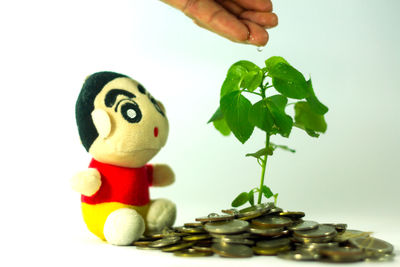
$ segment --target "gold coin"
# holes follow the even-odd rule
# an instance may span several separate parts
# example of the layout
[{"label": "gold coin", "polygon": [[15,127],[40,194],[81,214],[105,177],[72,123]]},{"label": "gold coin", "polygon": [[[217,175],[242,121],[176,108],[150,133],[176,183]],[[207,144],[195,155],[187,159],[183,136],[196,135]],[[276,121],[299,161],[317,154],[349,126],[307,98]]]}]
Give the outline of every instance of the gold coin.
[{"label": "gold coin", "polygon": [[177,236],[168,236],[161,239],[152,242],[147,246],[155,248],[160,248],[164,247],[177,243],[181,238]]},{"label": "gold coin", "polygon": [[281,247],[290,245],[291,242],[289,238],[274,238],[274,239],[258,241],[256,244],[257,247],[262,248],[269,249]]},{"label": "gold coin", "polygon": [[213,252],[221,256],[221,257],[238,258],[243,258],[250,257],[254,254],[251,248],[245,245],[237,244],[216,243],[215,242],[212,246],[212,248]]},{"label": "gold coin", "polygon": [[203,252],[213,252],[211,246],[200,246],[196,244],[196,245],[192,247],[195,250]]},{"label": "gold coin", "polygon": [[233,215],[221,215],[213,213],[211,214],[208,215],[208,216],[196,218],[195,220],[201,222],[217,222],[233,220],[236,217]]},{"label": "gold coin", "polygon": [[300,211],[283,211],[278,214],[281,216],[283,216],[295,219],[299,219],[305,216],[305,213]]},{"label": "gold coin", "polygon": [[147,246],[153,242],[154,241],[137,241],[133,243],[133,246],[140,246],[144,247]]},{"label": "gold coin", "polygon": [[161,250],[164,252],[173,252],[185,249],[192,247],[195,243],[196,242],[183,242],[167,247],[165,247]]},{"label": "gold coin", "polygon": [[183,250],[174,252],[175,257],[176,256],[183,257],[201,257],[212,256],[213,254],[213,252],[199,251],[193,249],[189,249],[187,250]]},{"label": "gold coin", "polygon": [[185,241],[196,241],[209,239],[213,238],[208,234],[198,234],[196,235],[192,235],[186,236],[182,238]]},{"label": "gold coin", "polygon": [[280,258],[288,260],[303,261],[314,261],[319,259],[320,257],[320,255],[316,252],[307,250],[303,250],[302,249],[298,250],[292,251],[281,252],[276,255]]},{"label": "gold coin", "polygon": [[369,237],[356,237],[354,238],[350,238],[349,241],[352,245],[360,249],[364,250],[368,257],[376,257],[385,254],[391,254],[393,251],[393,245],[383,240],[377,238]]},{"label": "gold coin", "polygon": [[288,251],[291,249],[290,245],[287,245],[285,246],[273,248],[264,248],[256,246],[252,248],[255,254],[262,255],[266,255],[268,256],[272,255],[276,255],[281,252]]},{"label": "gold coin", "polygon": [[184,227],[188,227],[188,228],[192,227],[194,228],[199,227],[203,227],[203,224],[199,222],[193,222],[189,223],[185,223],[184,226]]},{"label": "gold coin", "polygon": [[335,262],[351,262],[360,261],[364,259],[365,255],[362,250],[358,248],[348,247],[333,247],[331,248],[325,248],[320,250],[319,253],[323,256]]},{"label": "gold coin", "polygon": [[365,232],[357,230],[346,229],[344,232],[337,235],[334,240],[335,242],[339,242],[342,243],[347,241],[352,238],[361,237],[368,237],[373,233],[371,232]]}]

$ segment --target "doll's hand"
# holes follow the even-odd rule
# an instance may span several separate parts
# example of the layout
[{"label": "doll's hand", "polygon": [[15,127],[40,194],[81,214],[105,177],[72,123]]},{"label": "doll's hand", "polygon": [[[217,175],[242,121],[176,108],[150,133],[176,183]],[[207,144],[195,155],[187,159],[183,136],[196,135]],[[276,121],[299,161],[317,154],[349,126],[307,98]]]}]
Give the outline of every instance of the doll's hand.
[{"label": "doll's hand", "polygon": [[153,165],[153,186],[161,186],[159,187],[166,186],[172,184],[175,180],[175,175],[172,170],[168,165],[162,164],[157,164]]},{"label": "doll's hand", "polygon": [[72,189],[86,196],[90,196],[96,193],[99,189],[101,185],[101,176],[97,169],[91,168],[88,169],[80,172],[73,176],[71,180],[71,185]]},{"label": "doll's hand", "polygon": [[192,19],[196,24],[235,42],[246,43],[260,46],[264,46],[268,41],[269,36],[265,29],[274,27],[278,24],[278,20],[276,14],[272,13],[272,5],[271,0],[161,0],[164,2],[180,10]]}]

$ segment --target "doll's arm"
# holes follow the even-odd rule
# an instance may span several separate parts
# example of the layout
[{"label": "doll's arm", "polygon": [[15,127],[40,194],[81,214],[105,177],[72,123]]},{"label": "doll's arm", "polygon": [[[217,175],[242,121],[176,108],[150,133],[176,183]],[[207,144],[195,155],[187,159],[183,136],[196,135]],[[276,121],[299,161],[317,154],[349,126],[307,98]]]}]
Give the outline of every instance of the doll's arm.
[{"label": "doll's arm", "polygon": [[72,189],[86,196],[91,196],[96,193],[99,189],[101,185],[101,176],[97,169],[91,168],[88,169],[80,172],[73,176],[71,180],[71,185]]},{"label": "doll's arm", "polygon": [[152,185],[154,186],[158,186],[162,187],[163,186],[167,186],[171,184],[175,181],[175,175],[171,168],[167,165],[163,164],[156,164],[154,165],[153,166],[153,180]]}]

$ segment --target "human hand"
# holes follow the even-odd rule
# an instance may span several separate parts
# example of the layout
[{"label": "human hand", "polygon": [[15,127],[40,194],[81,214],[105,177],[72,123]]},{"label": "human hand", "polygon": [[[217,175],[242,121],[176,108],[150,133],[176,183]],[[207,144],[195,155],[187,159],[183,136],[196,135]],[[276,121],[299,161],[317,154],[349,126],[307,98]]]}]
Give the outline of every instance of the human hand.
[{"label": "human hand", "polygon": [[269,36],[266,30],[277,25],[278,21],[276,14],[272,13],[272,5],[271,0],[160,0],[180,10],[188,16],[193,19],[195,23],[234,42],[245,43],[260,46],[264,46],[268,42]]}]

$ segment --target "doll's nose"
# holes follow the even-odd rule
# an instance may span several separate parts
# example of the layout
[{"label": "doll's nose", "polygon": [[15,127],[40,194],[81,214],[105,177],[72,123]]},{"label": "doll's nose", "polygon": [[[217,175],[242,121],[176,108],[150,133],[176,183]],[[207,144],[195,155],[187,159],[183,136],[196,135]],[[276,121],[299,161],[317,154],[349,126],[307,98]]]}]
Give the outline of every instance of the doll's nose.
[{"label": "doll's nose", "polygon": [[159,133],[158,127],[155,127],[154,130],[154,136],[157,137],[158,137],[158,133]]}]

